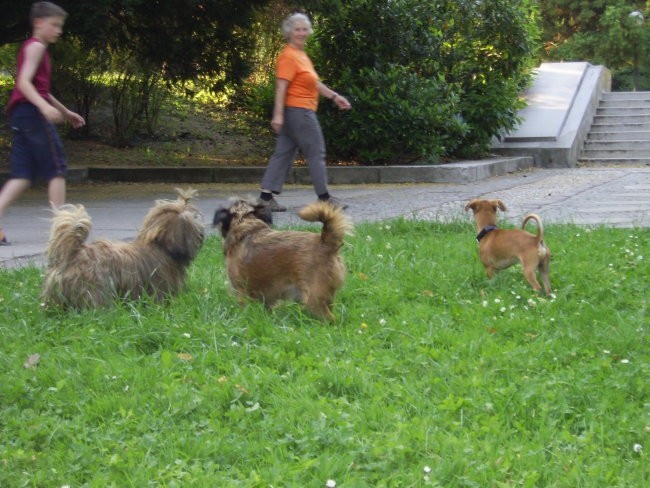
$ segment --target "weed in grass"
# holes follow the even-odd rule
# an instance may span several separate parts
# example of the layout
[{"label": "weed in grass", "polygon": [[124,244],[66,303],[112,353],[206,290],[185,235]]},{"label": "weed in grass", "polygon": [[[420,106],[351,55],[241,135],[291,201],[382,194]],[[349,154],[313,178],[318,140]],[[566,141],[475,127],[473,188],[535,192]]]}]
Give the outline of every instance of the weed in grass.
[{"label": "weed in grass", "polygon": [[[522,486],[646,486],[650,475],[646,458],[650,435],[649,362],[647,291],[650,230],[547,225],[547,239],[554,252],[551,273],[554,295],[546,298],[532,292],[516,266],[488,281],[478,258],[470,224],[397,221],[359,225],[342,250],[348,267],[347,281],[334,303],[337,323],[325,326],[292,303],[269,310],[252,301],[241,308],[226,289],[221,248],[216,237],[208,241],[189,272],[186,290],[167,304],[143,303],[122,304],[111,310],[51,314],[38,301],[42,269],[0,270],[0,486],[213,486],[236,487],[291,486],[309,487]],[[34,365],[27,361],[35,353],[41,358]]]}]

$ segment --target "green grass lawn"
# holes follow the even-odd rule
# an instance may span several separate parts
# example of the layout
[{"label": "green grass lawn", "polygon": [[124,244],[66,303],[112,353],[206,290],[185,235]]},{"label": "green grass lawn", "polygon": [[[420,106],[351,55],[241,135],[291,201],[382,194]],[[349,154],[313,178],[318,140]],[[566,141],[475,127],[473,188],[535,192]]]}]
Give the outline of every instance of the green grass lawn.
[{"label": "green grass lawn", "polygon": [[348,266],[347,282],[336,298],[334,325],[318,322],[291,303],[268,311],[255,302],[241,308],[227,290],[219,238],[211,236],[190,271],[186,291],[166,304],[126,303],[111,310],[63,313],[44,310],[39,299],[42,269],[0,270],[0,487],[325,487],[567,487],[641,487],[650,485],[650,356],[648,304],[650,229],[585,228],[563,225],[546,225],[547,243],[552,250],[551,281],[555,294],[547,298],[532,292],[517,265],[488,281],[478,258],[472,223],[440,224],[399,220],[360,225],[342,250]]}]

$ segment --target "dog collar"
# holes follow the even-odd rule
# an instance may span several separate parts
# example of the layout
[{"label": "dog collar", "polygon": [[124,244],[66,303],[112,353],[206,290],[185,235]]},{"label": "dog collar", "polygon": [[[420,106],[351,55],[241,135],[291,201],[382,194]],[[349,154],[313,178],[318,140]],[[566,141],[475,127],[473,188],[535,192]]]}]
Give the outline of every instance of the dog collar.
[{"label": "dog collar", "polygon": [[497,229],[499,227],[491,225],[488,225],[482,229],[476,237],[477,244],[478,243],[480,243],[481,239],[490,232]]}]

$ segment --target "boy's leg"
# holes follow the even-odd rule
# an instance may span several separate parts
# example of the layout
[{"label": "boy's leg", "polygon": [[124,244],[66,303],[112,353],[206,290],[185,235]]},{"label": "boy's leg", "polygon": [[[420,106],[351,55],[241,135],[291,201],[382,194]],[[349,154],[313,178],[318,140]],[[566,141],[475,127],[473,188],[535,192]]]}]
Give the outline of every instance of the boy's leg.
[{"label": "boy's leg", "polygon": [[66,181],[64,177],[59,176],[51,179],[48,184],[48,197],[50,202],[56,209],[65,203],[66,189]]},{"label": "boy's leg", "polygon": [[9,206],[12,203],[26,190],[31,186],[31,181],[28,179],[18,178],[14,178],[7,181],[0,192],[0,218],[3,217],[6,210]]}]

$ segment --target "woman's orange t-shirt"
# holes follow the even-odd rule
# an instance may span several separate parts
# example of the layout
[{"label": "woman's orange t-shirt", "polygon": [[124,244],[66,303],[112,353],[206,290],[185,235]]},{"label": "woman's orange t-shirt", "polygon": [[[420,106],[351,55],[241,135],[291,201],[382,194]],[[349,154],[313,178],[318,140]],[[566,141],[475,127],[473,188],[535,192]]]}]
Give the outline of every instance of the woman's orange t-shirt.
[{"label": "woman's orange t-shirt", "polygon": [[277,78],[283,79],[289,81],[285,102],[285,106],[291,107],[304,108],[311,110],[316,111],[318,104],[318,95],[317,84],[319,78],[310,59],[304,51],[295,48],[288,44],[281,52],[277,60],[276,73]]}]

